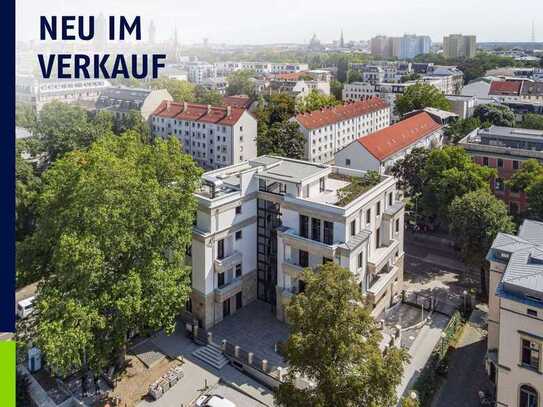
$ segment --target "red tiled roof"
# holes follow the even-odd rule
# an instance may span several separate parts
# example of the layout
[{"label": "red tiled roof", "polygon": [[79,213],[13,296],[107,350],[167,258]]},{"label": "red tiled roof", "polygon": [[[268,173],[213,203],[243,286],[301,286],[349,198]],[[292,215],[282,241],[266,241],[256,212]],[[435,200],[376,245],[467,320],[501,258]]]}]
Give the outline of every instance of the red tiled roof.
[{"label": "red tiled roof", "polygon": [[421,112],[395,124],[360,138],[357,140],[368,152],[381,161],[394,154],[404,149],[410,145],[442,127],[442,126],[434,121],[429,114],[425,112]]},{"label": "red tiled roof", "polygon": [[251,103],[251,100],[249,96],[245,95],[235,95],[233,96],[224,96],[223,99],[223,105],[225,106],[229,106],[241,108],[247,109]]},{"label": "red tiled roof", "polygon": [[297,81],[301,78],[309,75],[307,71],[299,71],[301,72],[281,73],[273,75],[273,79],[284,80]]},{"label": "red tiled roof", "polygon": [[489,92],[490,95],[518,95],[521,89],[522,85],[522,81],[492,81]]},{"label": "red tiled roof", "polygon": [[[225,107],[211,106],[200,104],[163,101],[151,115],[166,118],[173,118],[179,120],[186,120],[226,125],[233,125],[239,120],[245,109],[233,106]],[[228,109],[230,109],[230,113],[228,115]]]},{"label": "red tiled roof", "polygon": [[307,113],[297,114],[296,119],[301,125],[307,129],[313,129],[318,128],[344,120],[353,118],[365,114],[377,111],[388,107],[389,105],[384,101],[377,97],[372,97],[364,100],[352,102],[347,102],[341,105],[325,108]]}]

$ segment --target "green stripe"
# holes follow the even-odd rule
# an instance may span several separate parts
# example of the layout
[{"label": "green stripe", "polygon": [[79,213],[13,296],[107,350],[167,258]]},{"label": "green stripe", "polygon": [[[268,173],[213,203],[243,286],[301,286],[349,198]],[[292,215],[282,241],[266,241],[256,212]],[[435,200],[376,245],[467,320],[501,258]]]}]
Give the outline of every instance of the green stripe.
[{"label": "green stripe", "polygon": [[15,380],[16,373],[15,341],[0,341],[0,406],[5,407],[15,407]]}]

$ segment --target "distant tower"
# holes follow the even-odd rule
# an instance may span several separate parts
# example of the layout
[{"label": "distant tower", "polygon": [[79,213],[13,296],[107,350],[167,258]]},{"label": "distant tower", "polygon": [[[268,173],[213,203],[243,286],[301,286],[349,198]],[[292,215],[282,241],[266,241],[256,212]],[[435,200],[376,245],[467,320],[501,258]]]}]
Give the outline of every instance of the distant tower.
[{"label": "distant tower", "polygon": [[535,42],[536,41],[535,34],[535,20],[532,20],[532,24],[531,37],[531,42]]},{"label": "distant tower", "polygon": [[149,26],[149,37],[148,37],[150,45],[151,44],[155,44],[156,36],[156,28],[152,19],[151,22]]},{"label": "distant tower", "polygon": [[341,30],[340,42],[339,43],[340,48],[344,48],[344,41],[343,30]]}]

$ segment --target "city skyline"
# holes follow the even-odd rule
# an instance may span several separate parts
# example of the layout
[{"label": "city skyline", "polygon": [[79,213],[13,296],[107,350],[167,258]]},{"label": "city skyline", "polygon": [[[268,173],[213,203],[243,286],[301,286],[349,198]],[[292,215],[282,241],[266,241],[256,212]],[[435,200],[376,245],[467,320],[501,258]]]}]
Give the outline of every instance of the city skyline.
[{"label": "city skyline", "polygon": [[[160,0],[150,3],[139,0],[131,2],[130,8],[120,2],[112,4],[102,0],[91,2],[56,0],[45,3],[34,0],[17,4],[17,40],[38,40],[39,20],[40,15],[111,15],[142,16],[143,40],[147,40],[149,24],[153,21],[156,27],[156,38],[159,43],[171,38],[176,26],[181,44],[197,44],[208,38],[210,43],[238,45],[249,44],[260,45],[284,43],[307,44],[314,32],[322,43],[339,41],[342,30],[346,44],[350,41],[368,40],[375,35],[400,36],[406,34],[429,35],[433,42],[441,42],[445,35],[458,33],[476,35],[478,42],[530,42],[532,38],[532,20],[534,25],[535,41],[542,40],[543,36],[538,35],[538,21],[533,19],[534,15],[543,14],[543,3],[534,2],[525,19],[505,19],[519,9],[514,4],[501,0],[494,2],[484,0],[475,4],[469,3],[470,12],[467,16],[460,4],[436,4],[427,0],[420,0],[407,4],[394,0],[385,5],[364,5],[351,1],[339,8],[322,13],[308,13],[307,4],[299,0],[290,1],[278,0],[270,10],[257,9],[249,0],[237,0],[226,4],[213,0],[208,1],[205,7],[194,3],[180,4],[171,0]],[[326,8],[328,4],[321,0],[316,0],[312,9]],[[483,22],[479,17],[483,13],[486,17]],[[503,24],[507,24],[508,29],[503,31]],[[467,0],[460,0],[468,6]]]}]

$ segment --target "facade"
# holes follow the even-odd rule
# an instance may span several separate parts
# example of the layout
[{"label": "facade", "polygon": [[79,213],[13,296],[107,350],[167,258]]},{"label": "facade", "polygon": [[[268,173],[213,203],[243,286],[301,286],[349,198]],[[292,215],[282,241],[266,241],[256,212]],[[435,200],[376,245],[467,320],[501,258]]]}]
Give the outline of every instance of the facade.
[{"label": "facade", "polygon": [[517,235],[498,233],[486,257],[490,264],[489,279],[488,345],[487,358],[487,369],[491,380],[496,386],[496,401],[498,406],[519,407],[538,407],[542,405],[543,388],[543,223],[525,219]]},{"label": "facade", "polygon": [[197,61],[199,62],[190,62],[186,64],[188,80],[193,83],[198,84],[202,84],[206,80],[217,76],[215,65],[213,64]]},{"label": "facade", "polygon": [[442,126],[438,123],[426,112],[420,112],[395,124],[368,135],[355,140],[336,154],[335,161],[336,165],[357,170],[367,171],[372,170],[384,175],[393,166],[396,161],[405,157],[414,148],[420,147],[427,148],[435,148],[441,146],[443,135]]},{"label": "facade", "polygon": [[443,53],[446,58],[459,58],[463,57],[468,58],[474,58],[477,50],[476,45],[476,35],[470,35],[452,34],[443,38]]},{"label": "facade", "polygon": [[28,103],[39,112],[45,104],[55,101],[77,104],[84,106],[92,106],[99,96],[101,92],[110,86],[109,81],[102,79],[35,79],[33,75],[16,75],[16,98],[17,102]]},{"label": "facade", "polygon": [[306,141],[304,158],[314,163],[323,163],[332,161],[336,152],[357,138],[390,125],[390,108],[388,104],[379,98],[373,97],[368,99],[352,102],[347,102],[342,105],[326,108],[311,112],[299,114],[292,119],[298,123]]},{"label": "facade", "polygon": [[188,103],[180,103],[164,101],[158,107],[151,116],[150,121],[153,136],[163,137],[176,136],[182,143],[185,153],[190,154],[199,165],[206,169],[214,169],[232,165],[256,157],[257,120],[245,109],[233,106],[216,106]]},{"label": "facade", "polygon": [[370,50],[373,55],[386,58],[394,57],[400,59],[411,59],[420,54],[429,54],[431,47],[431,40],[429,36],[423,36],[408,34],[406,34],[402,37],[391,37],[381,36],[373,37],[370,41]]},{"label": "facade", "polygon": [[189,309],[202,326],[209,328],[255,299],[269,303],[271,311],[281,320],[286,320],[284,309],[294,295],[304,290],[303,270],[308,267],[313,269],[328,261],[333,261],[355,274],[375,316],[391,305],[402,289],[403,275],[403,228],[404,206],[394,178],[385,176],[376,184],[350,202],[339,202],[338,191],[348,186],[352,177],[363,176],[362,172],[315,163],[269,156],[262,156],[255,159],[203,174],[201,191],[195,194],[198,201],[197,222],[193,230],[192,255],[192,282],[193,290]]},{"label": "facade", "polygon": [[447,100],[451,103],[452,111],[458,115],[462,119],[466,119],[473,116],[474,111],[477,104],[477,98],[474,96],[450,95],[446,95]]},{"label": "facade", "polygon": [[527,200],[524,192],[511,190],[505,186],[505,181],[511,178],[515,171],[521,167],[523,162],[529,159],[536,159],[543,163],[543,131],[527,129],[492,126],[487,129],[476,129],[460,141],[458,145],[465,149],[479,165],[484,165],[497,169],[498,175],[492,182],[491,187],[496,196],[506,202],[511,214],[524,213],[527,209]]},{"label": "facade", "polygon": [[228,74],[238,70],[249,70],[253,71],[257,74],[268,74],[291,73],[306,71],[309,69],[308,64],[292,63],[282,63],[260,62],[229,61],[224,62],[218,62],[214,64],[217,74],[226,76]]},{"label": "facade", "polygon": [[167,100],[169,101],[174,100],[166,89],[155,90],[121,87],[109,87],[101,91],[94,108],[98,111],[108,111],[112,113],[116,119],[122,119],[131,111],[136,110],[140,112],[143,119],[147,120],[153,111],[159,106],[162,101]]}]

